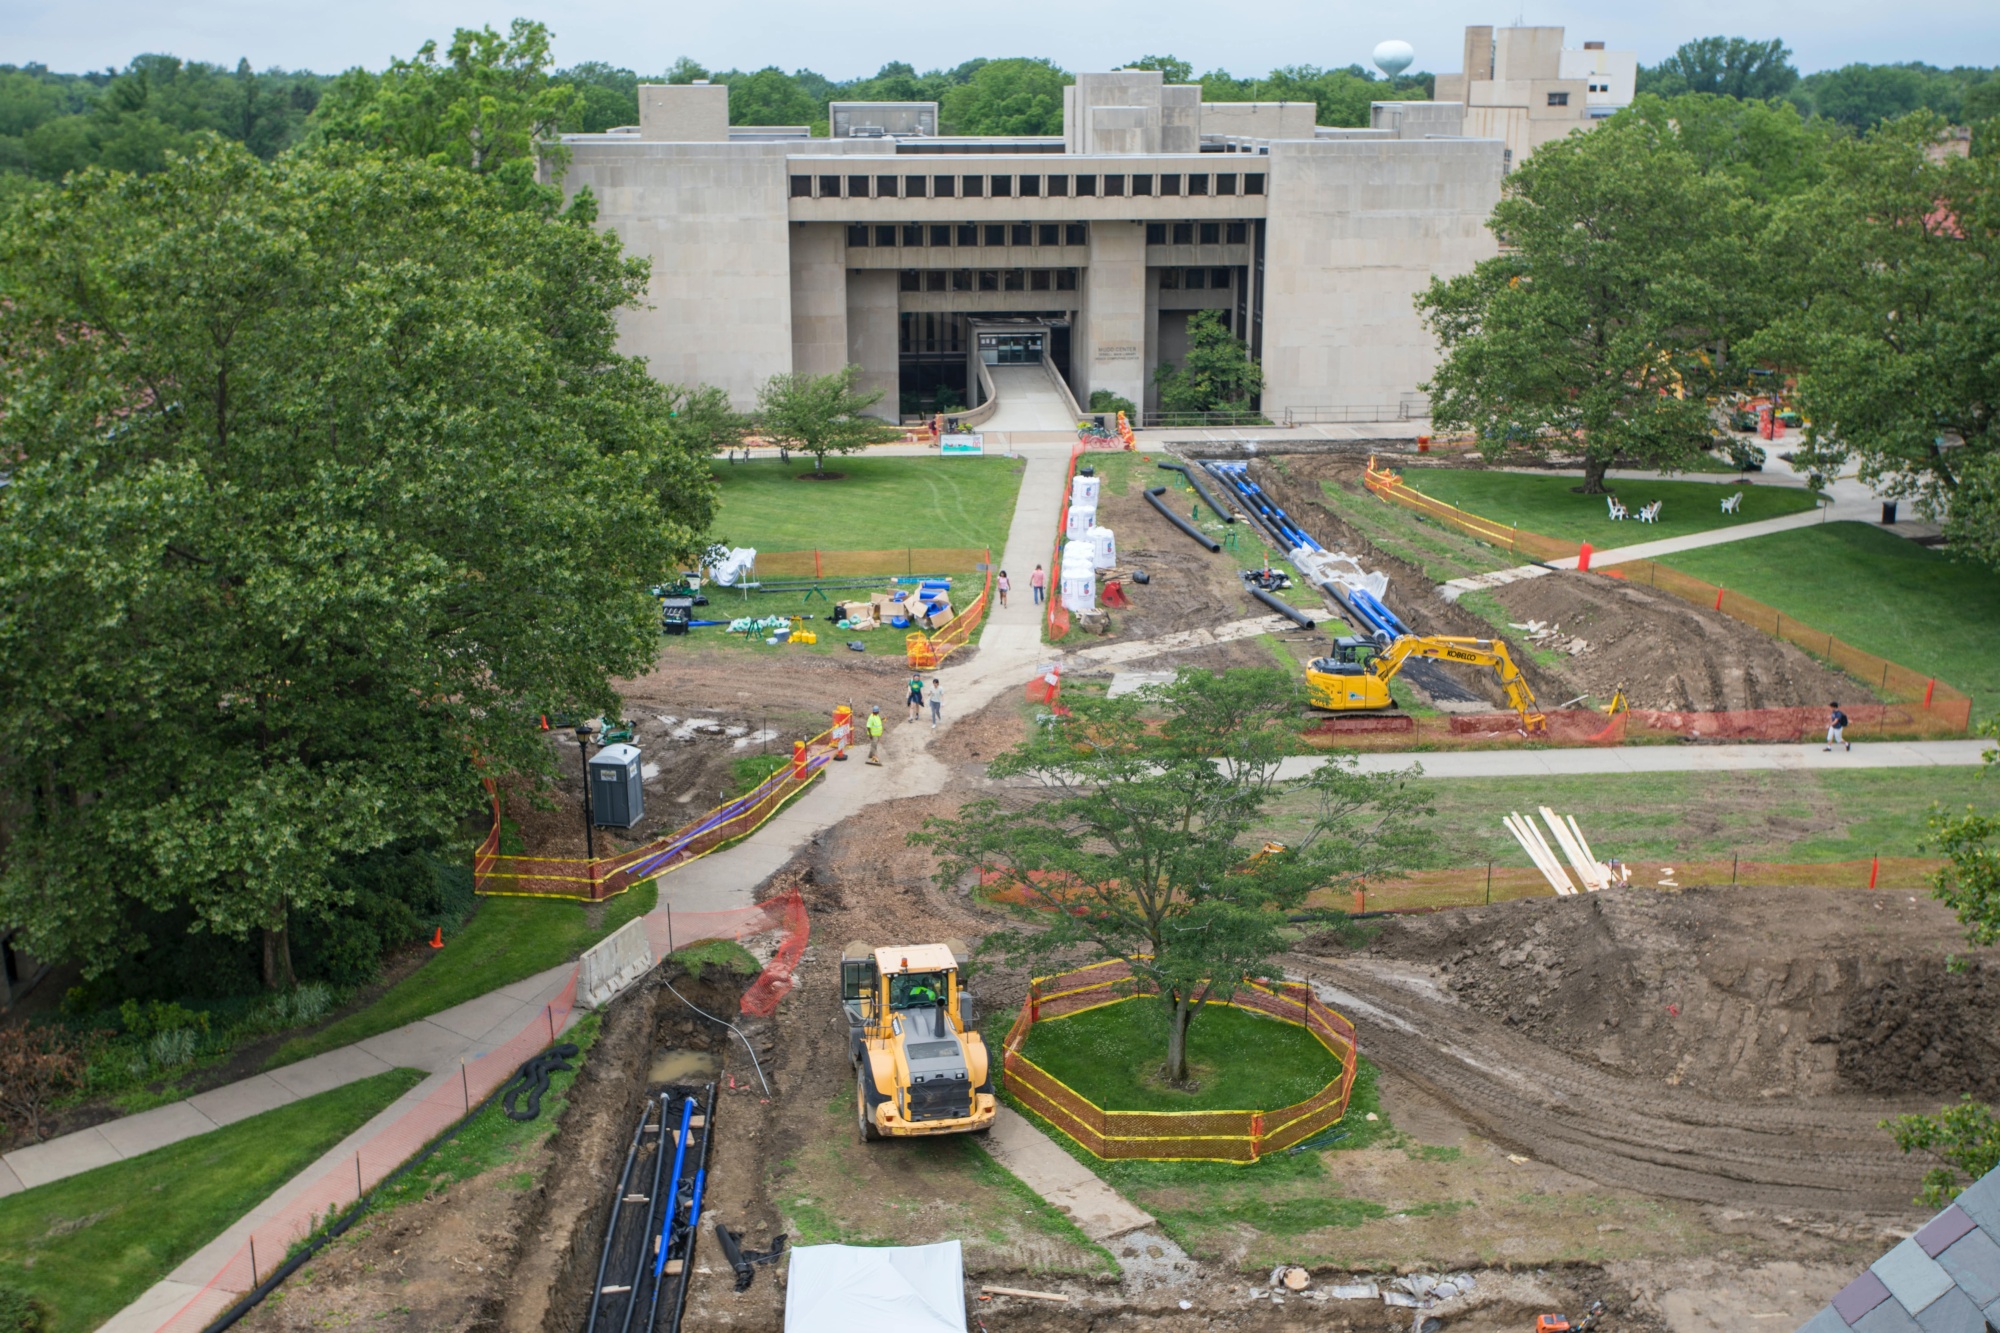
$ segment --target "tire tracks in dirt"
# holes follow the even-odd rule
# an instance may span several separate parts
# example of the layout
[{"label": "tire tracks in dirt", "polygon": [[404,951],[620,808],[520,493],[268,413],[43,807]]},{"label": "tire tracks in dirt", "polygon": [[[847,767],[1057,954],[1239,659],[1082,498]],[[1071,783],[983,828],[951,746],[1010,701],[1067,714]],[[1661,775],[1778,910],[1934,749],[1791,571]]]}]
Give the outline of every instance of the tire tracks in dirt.
[{"label": "tire tracks in dirt", "polygon": [[1291,953],[1284,958],[1288,972],[1315,985],[1324,999],[1355,1022],[1363,1054],[1452,1105],[1490,1139],[1604,1185],[1710,1205],[1839,1214],[1907,1212],[1923,1164],[1900,1153],[1878,1122],[1910,1106],[1880,1099],[1858,1097],[1757,1101],[1714,1098],[1693,1088],[1633,1079],[1544,1046],[1424,983],[1375,965]]}]

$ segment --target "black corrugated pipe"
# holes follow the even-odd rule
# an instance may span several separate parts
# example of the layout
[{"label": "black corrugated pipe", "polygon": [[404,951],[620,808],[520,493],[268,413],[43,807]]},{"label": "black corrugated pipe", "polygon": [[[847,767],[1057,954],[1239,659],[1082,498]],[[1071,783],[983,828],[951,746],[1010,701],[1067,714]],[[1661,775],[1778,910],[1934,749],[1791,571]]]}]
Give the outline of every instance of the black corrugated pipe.
[{"label": "black corrugated pipe", "polygon": [[1145,493],[1145,497],[1153,507],[1178,528],[1194,539],[1211,553],[1220,552],[1220,543],[1214,540],[1177,514],[1160,499],[1167,489],[1163,486],[1149,489]]},{"label": "black corrugated pipe", "polygon": [[1304,613],[1261,588],[1246,584],[1246,589],[1253,597],[1279,613],[1288,617],[1303,628],[1312,630],[1315,626],[1315,621]]},{"label": "black corrugated pipe", "polygon": [[1235,523],[1234,513],[1224,508],[1189,468],[1180,464],[1161,462],[1156,464],[1158,469],[1179,472],[1198,495],[1217,515],[1224,523]]}]

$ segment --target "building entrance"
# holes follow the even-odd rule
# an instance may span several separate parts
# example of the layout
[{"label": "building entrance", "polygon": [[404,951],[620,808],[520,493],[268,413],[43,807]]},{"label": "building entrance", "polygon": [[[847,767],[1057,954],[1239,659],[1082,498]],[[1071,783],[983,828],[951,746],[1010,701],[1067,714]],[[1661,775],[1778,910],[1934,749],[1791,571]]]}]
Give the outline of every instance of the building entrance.
[{"label": "building entrance", "polygon": [[1011,332],[981,332],[978,336],[979,355],[985,365],[1040,364],[1044,358],[1046,330],[1036,329],[1031,331]]}]

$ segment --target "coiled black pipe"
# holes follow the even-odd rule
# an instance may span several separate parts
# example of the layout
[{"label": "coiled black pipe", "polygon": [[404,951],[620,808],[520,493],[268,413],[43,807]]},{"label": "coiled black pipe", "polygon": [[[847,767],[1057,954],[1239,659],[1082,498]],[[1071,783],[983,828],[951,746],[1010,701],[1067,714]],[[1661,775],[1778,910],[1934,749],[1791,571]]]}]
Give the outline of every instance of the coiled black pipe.
[{"label": "coiled black pipe", "polygon": [[1315,626],[1315,621],[1304,613],[1261,588],[1246,584],[1246,588],[1254,598],[1281,614],[1286,616],[1303,628],[1312,630]]},{"label": "coiled black pipe", "polygon": [[1145,498],[1153,507],[1178,528],[1198,542],[1211,553],[1220,552],[1220,544],[1169,508],[1160,498],[1167,489],[1163,486],[1149,489],[1145,493]]},{"label": "coiled black pipe", "polygon": [[1203,484],[1199,478],[1185,465],[1161,462],[1156,464],[1158,469],[1179,472],[1196,493],[1217,515],[1224,523],[1235,523],[1235,514],[1224,507]]}]

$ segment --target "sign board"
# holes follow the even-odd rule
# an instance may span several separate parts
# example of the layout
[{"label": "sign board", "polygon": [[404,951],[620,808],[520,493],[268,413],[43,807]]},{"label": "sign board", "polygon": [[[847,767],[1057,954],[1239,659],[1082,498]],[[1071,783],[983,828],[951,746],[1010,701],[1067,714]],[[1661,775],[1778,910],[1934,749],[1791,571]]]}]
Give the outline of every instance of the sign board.
[{"label": "sign board", "polygon": [[940,435],[940,456],[963,455],[983,455],[983,436],[978,433],[960,433]]}]

